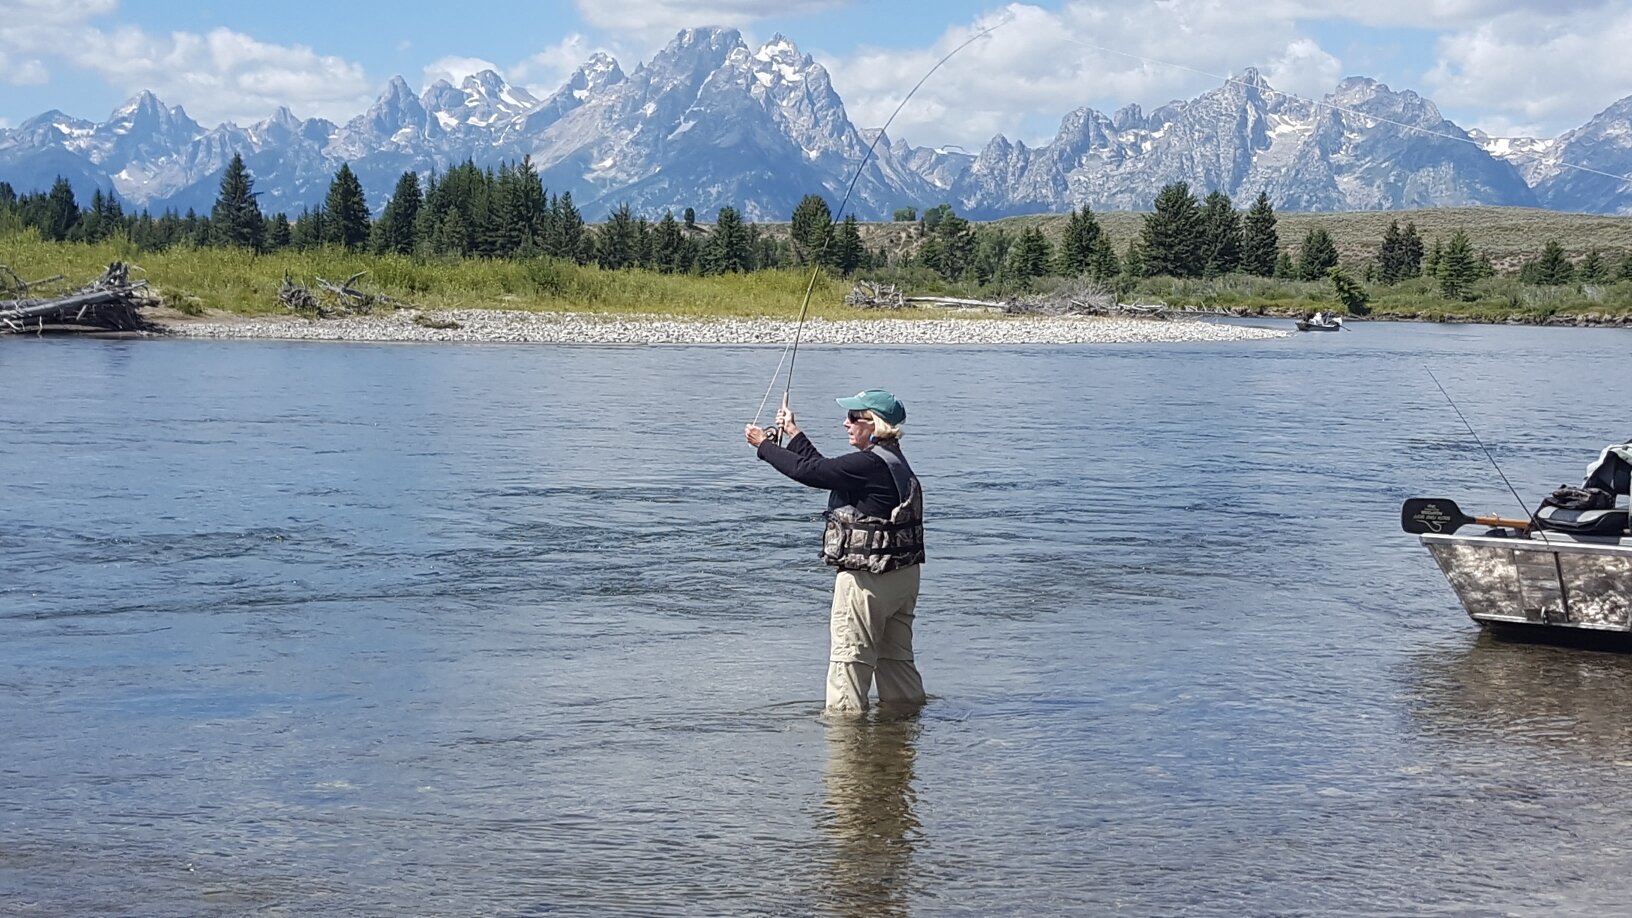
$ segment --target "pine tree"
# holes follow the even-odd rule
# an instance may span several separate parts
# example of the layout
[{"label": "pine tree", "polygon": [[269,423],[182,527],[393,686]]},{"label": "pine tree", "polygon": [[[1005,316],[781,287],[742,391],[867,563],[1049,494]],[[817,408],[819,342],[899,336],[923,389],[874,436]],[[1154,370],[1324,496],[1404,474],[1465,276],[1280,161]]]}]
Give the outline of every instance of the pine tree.
[{"label": "pine tree", "polygon": [[1215,190],[1208,195],[1203,204],[1201,215],[1203,239],[1203,275],[1213,277],[1234,272],[1240,269],[1244,244],[1244,237],[1241,216],[1233,207],[1232,201],[1227,194]]},{"label": "pine tree", "polygon": [[1369,296],[1363,286],[1357,282],[1339,267],[1333,266],[1327,270],[1327,276],[1332,282],[1336,296],[1351,315],[1366,315],[1369,311]]},{"label": "pine tree", "polygon": [[433,251],[448,254],[467,255],[470,251],[470,232],[460,210],[455,208],[447,211],[438,223],[432,235],[431,244]]},{"label": "pine tree", "polygon": [[584,222],[580,213],[573,203],[571,192],[564,192],[557,197],[552,197],[548,210],[548,217],[545,222],[543,251],[547,254],[562,259],[584,261]]},{"label": "pine tree", "polygon": [[29,222],[37,228],[44,239],[51,241],[62,241],[67,240],[82,216],[71,185],[65,177],[58,176],[47,193],[32,210],[36,213]]},{"label": "pine tree", "polygon": [[265,249],[269,251],[277,251],[291,247],[292,239],[292,233],[291,226],[286,214],[279,212],[268,217],[265,222],[265,229],[263,234]]},{"label": "pine tree", "polygon": [[1575,278],[1574,268],[1557,240],[1548,240],[1538,258],[1521,269],[1521,279],[1529,283],[1545,286],[1561,286],[1571,284]]},{"label": "pine tree", "polygon": [[1143,253],[1138,238],[1130,239],[1121,262],[1122,273],[1131,279],[1145,276],[1144,272]]},{"label": "pine tree", "polygon": [[652,250],[652,260],[654,269],[662,273],[684,273],[686,267],[681,259],[685,240],[679,222],[675,219],[672,210],[668,210],[658,223],[653,233]]},{"label": "pine tree", "polygon": [[944,278],[955,281],[962,277],[972,266],[977,243],[976,235],[970,222],[952,212],[950,205],[942,204],[936,210],[941,210],[935,225],[934,236],[940,241],[942,248],[939,271]]},{"label": "pine tree", "polygon": [[253,188],[253,183],[241,155],[235,152],[224,173],[217,198],[211,212],[211,222],[215,237],[221,244],[246,248],[257,252],[263,247],[265,224]]},{"label": "pine tree", "polygon": [[967,270],[972,274],[976,282],[981,284],[996,283],[1000,289],[1012,281],[1014,274],[1010,259],[1016,248],[1016,238],[1000,227],[992,226],[973,227],[975,246]]},{"label": "pine tree", "polygon": [[86,210],[82,212],[80,220],[70,235],[70,240],[81,242],[95,242],[106,238],[111,229],[104,225],[104,214],[106,209],[105,198],[100,188],[94,190],[92,198]]},{"label": "pine tree", "polygon": [[908,206],[910,207],[898,208],[892,213],[892,222],[915,222],[917,219],[917,208]]},{"label": "pine tree", "polygon": [[1472,298],[1472,285],[1477,280],[1478,268],[1469,240],[1465,232],[1458,229],[1440,252],[1436,273],[1442,294],[1446,299],[1463,300]]},{"label": "pine tree", "polygon": [[597,261],[602,268],[614,270],[633,266],[638,260],[639,240],[635,218],[628,204],[619,205],[608,217],[607,221],[600,227],[595,236]]},{"label": "pine tree", "polygon": [[1385,285],[1397,284],[1404,276],[1404,267],[1403,236],[1397,220],[1391,220],[1383,235],[1377,258],[1377,281]]},{"label": "pine tree", "polygon": [[751,262],[751,244],[748,232],[738,212],[730,206],[722,206],[717,214],[714,231],[705,245],[701,254],[701,266],[704,274],[740,273],[749,270]]},{"label": "pine tree", "polygon": [[1060,275],[1070,277],[1087,273],[1097,245],[1103,235],[1102,229],[1088,205],[1084,204],[1081,208],[1070,215],[1058,248],[1056,272]]},{"label": "pine tree", "polygon": [[408,255],[414,253],[418,246],[418,217],[423,201],[420,184],[417,174],[410,170],[403,173],[395,187],[391,199],[385,208],[378,223],[379,252]]},{"label": "pine tree", "polygon": [[1275,275],[1279,242],[1276,226],[1277,220],[1266,193],[1262,190],[1244,219],[1241,269],[1249,274],[1264,277]]},{"label": "pine tree", "polygon": [[1145,216],[1140,238],[1145,276],[1199,277],[1204,267],[1202,223],[1198,205],[1186,182],[1177,182],[1165,186],[1156,197],[1152,213]]},{"label": "pine tree", "polygon": [[1312,281],[1325,277],[1327,270],[1338,265],[1338,252],[1329,234],[1324,228],[1315,227],[1310,229],[1306,235],[1301,247],[1298,265],[1298,275],[1301,280]]},{"label": "pine tree", "polygon": [[326,198],[323,242],[355,251],[368,241],[370,230],[370,217],[363,190],[358,179],[346,163],[342,163],[331,184]]},{"label": "pine tree", "polygon": [[1408,221],[1401,236],[1399,254],[1402,279],[1416,277],[1421,274],[1424,255],[1423,244],[1413,221]]},{"label": "pine tree", "polygon": [[818,194],[808,194],[803,197],[792,213],[790,231],[795,259],[797,264],[828,263],[833,229],[831,212],[825,198]]},{"label": "pine tree", "polygon": [[1122,266],[1108,237],[1102,233],[1094,244],[1088,263],[1088,274],[1097,281],[1105,282],[1115,278],[1122,272]]},{"label": "pine tree", "polygon": [[322,245],[323,233],[323,218],[321,210],[314,210],[303,208],[302,213],[296,218],[291,231],[291,246],[303,250],[313,248]]},{"label": "pine tree", "polygon": [[1039,228],[1034,226],[1023,231],[1016,243],[1008,254],[1008,265],[1012,274],[1019,279],[1029,279],[1046,275],[1052,255],[1052,247]]},{"label": "pine tree", "polygon": [[1602,255],[1598,250],[1594,249],[1588,253],[1576,270],[1576,277],[1583,283],[1600,283],[1609,279],[1609,268]]},{"label": "pine tree", "polygon": [[1297,267],[1288,252],[1282,251],[1276,255],[1272,275],[1275,279],[1288,280],[1297,279],[1298,275]]},{"label": "pine tree", "polygon": [[[831,262],[833,266],[844,275],[848,276],[864,263],[866,252],[859,233],[859,224],[855,215],[847,215],[839,227],[835,240]],[[761,266],[768,266],[767,260],[761,258]]]}]

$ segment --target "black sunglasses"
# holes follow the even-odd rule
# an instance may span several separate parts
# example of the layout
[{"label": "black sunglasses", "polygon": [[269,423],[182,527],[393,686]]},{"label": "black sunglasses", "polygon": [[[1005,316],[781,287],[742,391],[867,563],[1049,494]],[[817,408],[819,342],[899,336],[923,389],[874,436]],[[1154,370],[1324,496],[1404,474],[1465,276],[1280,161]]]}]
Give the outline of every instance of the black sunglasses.
[{"label": "black sunglasses", "polygon": [[871,423],[871,418],[870,413],[858,411],[849,411],[847,417],[848,421],[852,423]]}]

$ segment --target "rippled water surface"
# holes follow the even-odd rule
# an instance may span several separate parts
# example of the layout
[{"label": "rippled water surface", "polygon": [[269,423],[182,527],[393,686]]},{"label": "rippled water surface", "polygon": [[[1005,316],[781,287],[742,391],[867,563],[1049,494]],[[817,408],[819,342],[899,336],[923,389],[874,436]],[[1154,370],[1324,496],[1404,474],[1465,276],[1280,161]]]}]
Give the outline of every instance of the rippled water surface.
[{"label": "rippled water surface", "polygon": [[833,396],[884,385],[910,404],[907,451],[926,483],[930,553],[917,627],[920,662],[933,701],[917,721],[826,724],[820,717],[829,575],[815,559],[821,498],[758,464],[740,437],[776,366],[776,349],[354,345],[190,341],[4,340],[0,352],[0,913],[697,914],[1611,914],[1625,910],[1632,810],[1632,657],[1499,641],[1480,634],[1397,516],[1405,496],[1450,496],[1469,509],[1514,516],[1516,503],[1426,373],[1431,366],[1528,501],[1580,476],[1601,445],[1631,434],[1632,338],[1624,331],[1365,324],[1343,334],[1206,345],[801,350],[794,407],[820,446],[844,447]]}]

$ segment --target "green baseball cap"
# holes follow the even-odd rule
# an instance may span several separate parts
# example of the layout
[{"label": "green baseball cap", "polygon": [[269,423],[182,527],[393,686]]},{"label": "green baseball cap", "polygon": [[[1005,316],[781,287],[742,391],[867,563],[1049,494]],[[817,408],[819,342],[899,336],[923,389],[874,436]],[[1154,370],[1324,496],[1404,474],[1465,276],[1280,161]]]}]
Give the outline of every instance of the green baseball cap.
[{"label": "green baseball cap", "polygon": [[886,422],[893,426],[904,422],[907,415],[904,405],[890,392],[880,389],[867,389],[852,397],[842,397],[835,400],[840,407],[853,411],[868,410],[875,413]]}]

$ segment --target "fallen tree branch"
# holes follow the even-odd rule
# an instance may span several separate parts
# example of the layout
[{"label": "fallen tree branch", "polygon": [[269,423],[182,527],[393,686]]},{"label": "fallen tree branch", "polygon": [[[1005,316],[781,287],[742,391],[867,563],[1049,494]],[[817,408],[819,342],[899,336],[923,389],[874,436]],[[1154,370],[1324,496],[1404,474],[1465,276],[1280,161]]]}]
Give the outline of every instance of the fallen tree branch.
[{"label": "fallen tree branch", "polygon": [[[152,331],[155,327],[139,314],[139,310],[155,302],[144,281],[132,282],[129,277],[129,265],[117,261],[110,264],[102,277],[67,295],[48,299],[16,299],[0,301],[0,331],[20,332],[29,331],[43,332],[47,326],[80,326],[103,330],[130,331]],[[15,279],[24,291],[47,281],[25,282],[7,267],[4,271]]]}]

